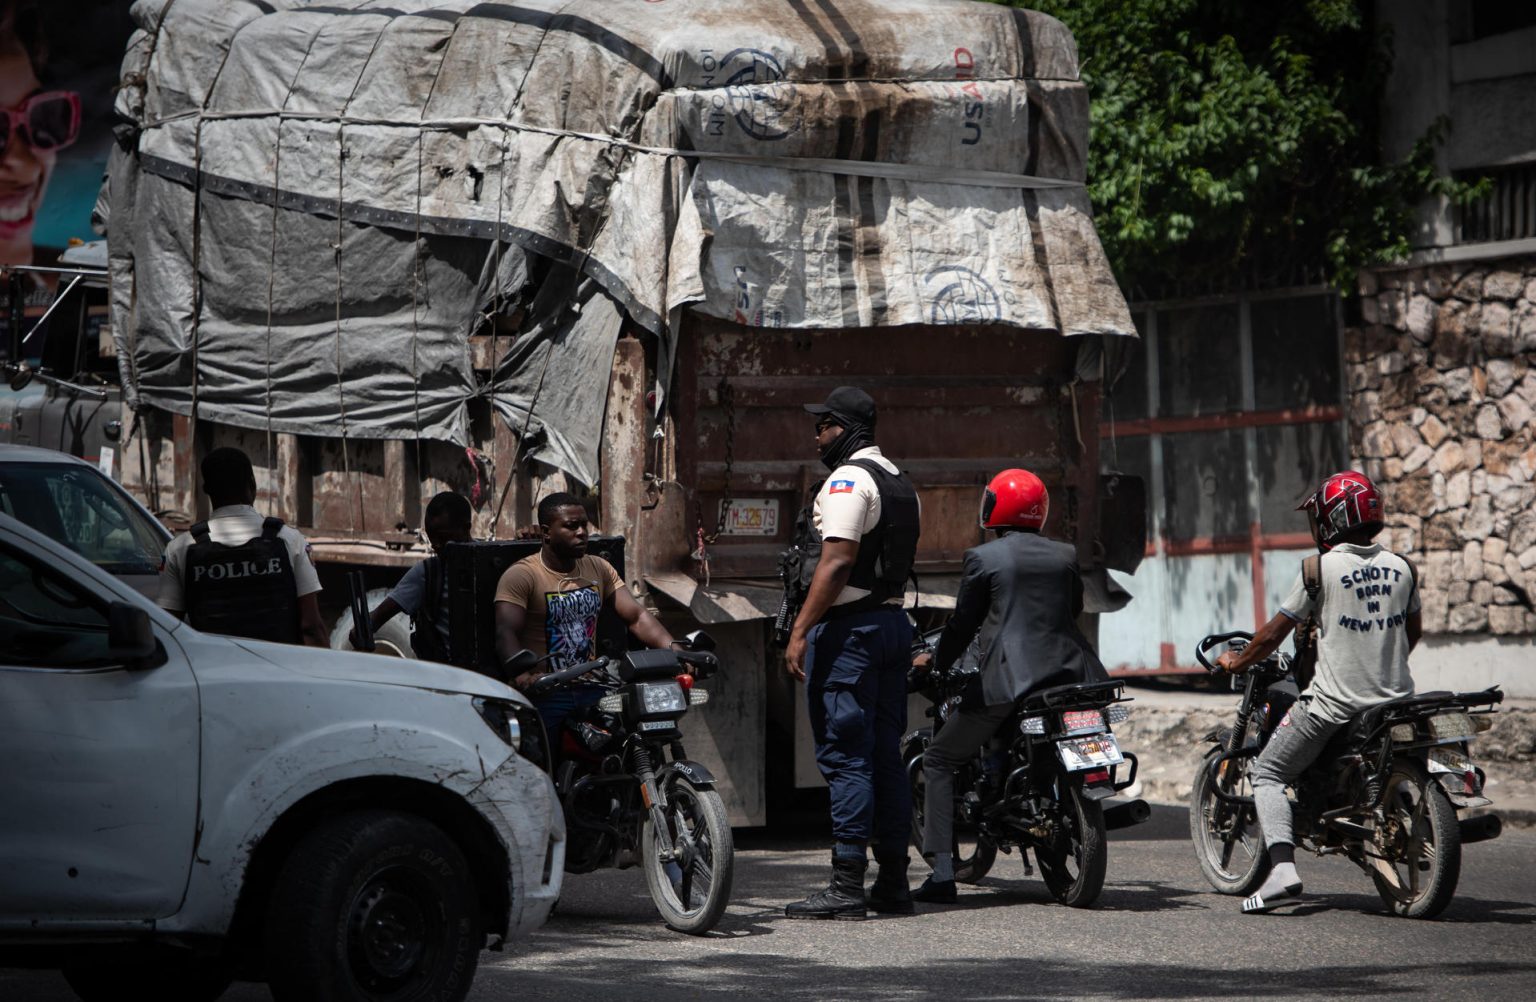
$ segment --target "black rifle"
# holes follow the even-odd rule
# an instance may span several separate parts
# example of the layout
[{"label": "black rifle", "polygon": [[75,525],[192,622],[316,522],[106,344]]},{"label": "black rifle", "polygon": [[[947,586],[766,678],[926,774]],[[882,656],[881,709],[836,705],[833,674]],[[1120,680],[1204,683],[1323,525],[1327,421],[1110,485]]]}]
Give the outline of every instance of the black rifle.
[{"label": "black rifle", "polygon": [[361,570],[351,570],[348,575],[354,634],[359,640],[354,646],[356,650],[364,652],[374,652],[375,644],[367,602],[363,574]]}]

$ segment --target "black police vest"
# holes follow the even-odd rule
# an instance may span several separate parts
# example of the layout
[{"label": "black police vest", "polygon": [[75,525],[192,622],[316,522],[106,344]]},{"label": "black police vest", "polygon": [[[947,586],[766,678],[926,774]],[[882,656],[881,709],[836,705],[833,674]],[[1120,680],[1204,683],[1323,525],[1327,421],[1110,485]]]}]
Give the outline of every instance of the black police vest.
[{"label": "black police vest", "polygon": [[421,660],[445,663],[450,663],[450,653],[446,648],[437,624],[441,608],[444,572],[442,557],[432,556],[425,559],[424,597],[417,610],[410,618],[412,626],[411,643],[414,655]]},{"label": "black police vest", "polygon": [[868,458],[849,461],[872,475],[881,500],[881,514],[875,526],[861,538],[857,557],[848,580],[849,586],[867,590],[872,594],[852,604],[862,608],[873,608],[903,594],[908,580],[912,575],[920,532],[920,511],[916,491],[909,479],[900,473],[891,474],[877,461]]},{"label": "black police vest", "polygon": [[241,544],[227,545],[211,541],[207,521],[196,524],[189,530],[195,542],[185,552],[183,574],[187,621],[197,630],[272,642],[299,643],[301,638],[295,578],[285,543],[278,537],[284,523],[276,517],[265,518],[261,534]]}]

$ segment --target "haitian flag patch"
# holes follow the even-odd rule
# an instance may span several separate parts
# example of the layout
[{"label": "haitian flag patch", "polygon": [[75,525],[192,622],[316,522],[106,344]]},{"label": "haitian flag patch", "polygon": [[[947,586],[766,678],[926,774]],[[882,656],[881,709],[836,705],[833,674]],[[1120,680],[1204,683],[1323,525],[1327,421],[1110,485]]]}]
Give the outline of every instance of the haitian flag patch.
[{"label": "haitian flag patch", "polygon": [[851,493],[854,489],[854,482],[850,480],[835,480],[830,482],[828,490],[828,494],[845,493]]}]

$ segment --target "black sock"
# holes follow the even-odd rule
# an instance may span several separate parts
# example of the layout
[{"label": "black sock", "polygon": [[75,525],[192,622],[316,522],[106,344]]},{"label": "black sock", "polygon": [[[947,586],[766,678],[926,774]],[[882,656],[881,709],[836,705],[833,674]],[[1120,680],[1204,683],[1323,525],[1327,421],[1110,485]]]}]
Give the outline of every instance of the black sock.
[{"label": "black sock", "polygon": [[1269,847],[1269,853],[1272,864],[1279,865],[1289,863],[1294,865],[1294,844],[1286,842],[1279,842]]}]

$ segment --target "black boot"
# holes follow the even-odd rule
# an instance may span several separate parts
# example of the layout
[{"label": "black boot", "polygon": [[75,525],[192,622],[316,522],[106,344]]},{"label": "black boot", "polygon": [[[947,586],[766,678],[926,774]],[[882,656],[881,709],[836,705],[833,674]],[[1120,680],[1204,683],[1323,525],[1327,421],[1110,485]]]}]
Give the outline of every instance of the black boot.
[{"label": "black boot", "polygon": [[826,889],[813,893],[806,899],[786,905],[785,912],[787,917],[797,919],[818,919],[863,920],[867,915],[864,887],[867,860],[863,858],[834,856],[832,860],[832,877]]},{"label": "black boot", "polygon": [[904,915],[910,915],[915,913],[907,877],[908,857],[904,854],[897,856],[877,856],[878,869],[876,878],[868,895],[868,907],[877,913]]}]

